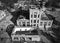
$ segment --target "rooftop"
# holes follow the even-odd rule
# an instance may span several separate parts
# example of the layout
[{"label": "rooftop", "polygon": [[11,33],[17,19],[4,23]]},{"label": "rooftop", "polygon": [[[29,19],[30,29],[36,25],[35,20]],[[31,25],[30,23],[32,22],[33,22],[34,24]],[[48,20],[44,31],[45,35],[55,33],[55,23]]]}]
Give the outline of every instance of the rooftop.
[{"label": "rooftop", "polygon": [[14,28],[12,33],[15,33],[17,31],[25,31],[26,30],[27,31],[35,29],[32,27],[16,27]]},{"label": "rooftop", "polygon": [[21,35],[21,34],[30,35],[38,35],[38,31],[36,30],[32,30],[31,32],[29,31],[16,31],[16,34]]}]

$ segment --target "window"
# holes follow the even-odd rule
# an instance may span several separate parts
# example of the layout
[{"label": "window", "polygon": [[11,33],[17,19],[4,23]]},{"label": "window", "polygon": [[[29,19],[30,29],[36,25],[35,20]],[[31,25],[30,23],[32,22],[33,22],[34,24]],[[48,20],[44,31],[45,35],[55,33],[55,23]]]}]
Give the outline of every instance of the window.
[{"label": "window", "polygon": [[21,22],[19,22],[20,27],[21,26]]},{"label": "window", "polygon": [[23,26],[25,26],[25,22],[23,22]]},{"label": "window", "polygon": [[33,25],[36,26],[36,24]]},{"label": "window", "polygon": [[36,16],[38,15],[34,15],[34,18],[38,17]]},{"label": "window", "polygon": [[39,26],[37,23],[37,28]]},{"label": "window", "polygon": [[37,23],[39,23],[39,20],[37,20]]},{"label": "window", "polygon": [[33,26],[33,24],[30,25]]},{"label": "window", "polygon": [[28,23],[27,26],[30,26]]},{"label": "window", "polygon": [[25,22],[22,23],[25,24]]},{"label": "window", "polygon": [[21,22],[23,23],[20,25],[25,26],[25,22]]},{"label": "window", "polygon": [[40,26],[42,26],[43,22],[40,22]]},{"label": "window", "polygon": [[32,37],[29,37],[30,40],[32,40]]},{"label": "window", "polygon": [[48,24],[50,27],[51,22],[49,22]]},{"label": "window", "polygon": [[19,40],[19,38],[18,37],[14,37],[14,40]]},{"label": "window", "polygon": [[47,22],[44,22],[44,25],[47,25]]},{"label": "window", "polygon": [[38,17],[39,19],[39,14]]},{"label": "window", "polygon": [[27,26],[30,26],[30,24],[31,23],[27,22]]},{"label": "window", "polygon": [[34,23],[36,23],[36,20],[34,20]]},{"label": "window", "polygon": [[37,15],[37,12],[34,12],[34,15]]},{"label": "window", "polygon": [[28,21],[27,24],[30,24]]},{"label": "window", "polygon": [[33,15],[31,15],[31,18],[33,18]]},{"label": "window", "polygon": [[26,40],[25,39],[24,37],[20,37],[20,41],[22,40]]},{"label": "window", "polygon": [[21,22],[18,23],[21,24]]},{"label": "window", "polygon": [[32,24],[32,19],[31,22]]},{"label": "window", "polygon": [[27,41],[31,41],[32,39],[32,37],[26,37],[26,39]]}]

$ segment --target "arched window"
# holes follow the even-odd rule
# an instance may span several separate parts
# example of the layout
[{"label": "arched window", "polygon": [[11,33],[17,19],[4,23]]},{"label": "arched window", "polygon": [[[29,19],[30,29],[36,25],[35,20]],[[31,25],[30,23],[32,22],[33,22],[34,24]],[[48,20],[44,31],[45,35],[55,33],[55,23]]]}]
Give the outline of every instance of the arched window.
[{"label": "arched window", "polygon": [[36,23],[36,20],[34,20],[34,23]]},{"label": "arched window", "polygon": [[19,39],[19,37],[14,37],[14,41],[18,41]]},{"label": "arched window", "polygon": [[40,22],[40,26],[44,25],[43,24],[43,22]]},{"label": "arched window", "polygon": [[49,27],[51,24],[51,22],[49,22],[48,25]]},{"label": "arched window", "polygon": [[39,13],[38,17],[39,19],[39,15],[40,15]]},{"label": "arched window", "polygon": [[39,20],[37,20],[37,23],[39,23]]},{"label": "arched window", "polygon": [[44,25],[47,25],[47,22],[44,22]]},{"label": "arched window", "polygon": [[34,12],[34,15],[37,15],[37,12]]},{"label": "arched window", "polygon": [[31,18],[33,18],[33,15],[31,13]]},{"label": "arched window", "polygon": [[36,16],[38,15],[34,15],[34,18],[38,17]]}]

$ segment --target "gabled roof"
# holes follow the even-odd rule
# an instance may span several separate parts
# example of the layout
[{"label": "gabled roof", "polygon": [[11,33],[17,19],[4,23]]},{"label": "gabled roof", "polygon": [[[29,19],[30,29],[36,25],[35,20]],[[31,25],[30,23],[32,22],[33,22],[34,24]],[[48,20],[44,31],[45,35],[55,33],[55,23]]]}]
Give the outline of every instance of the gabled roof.
[{"label": "gabled roof", "polygon": [[22,19],[17,20],[19,21],[23,21],[21,22],[28,21],[28,22],[30,21],[24,18]]},{"label": "gabled roof", "polygon": [[48,20],[52,20],[56,17],[51,16],[53,15],[47,14],[45,15],[50,19]]},{"label": "gabled roof", "polygon": [[41,20],[49,20],[49,18],[47,17],[45,13],[44,12],[41,16]]},{"label": "gabled roof", "polygon": [[18,19],[22,19],[26,17],[22,16],[21,14],[18,18]]}]

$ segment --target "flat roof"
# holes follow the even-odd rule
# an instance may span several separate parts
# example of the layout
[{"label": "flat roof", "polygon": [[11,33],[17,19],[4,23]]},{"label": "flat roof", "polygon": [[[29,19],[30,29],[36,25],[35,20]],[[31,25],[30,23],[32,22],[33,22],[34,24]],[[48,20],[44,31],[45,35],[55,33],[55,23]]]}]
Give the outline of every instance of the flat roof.
[{"label": "flat roof", "polygon": [[28,35],[38,35],[38,32],[35,28],[34,30],[28,31],[17,31],[14,33],[12,34],[19,35],[23,35],[21,34]]},{"label": "flat roof", "polygon": [[18,27],[18,26],[14,28],[12,32],[13,33],[15,33],[17,31],[25,31],[26,30],[27,31],[35,29],[32,27]]}]

